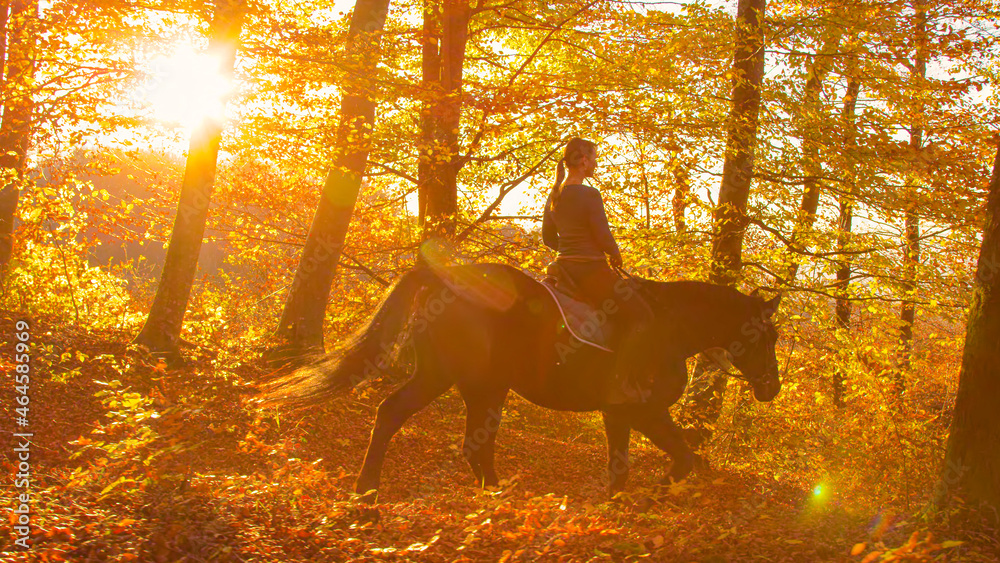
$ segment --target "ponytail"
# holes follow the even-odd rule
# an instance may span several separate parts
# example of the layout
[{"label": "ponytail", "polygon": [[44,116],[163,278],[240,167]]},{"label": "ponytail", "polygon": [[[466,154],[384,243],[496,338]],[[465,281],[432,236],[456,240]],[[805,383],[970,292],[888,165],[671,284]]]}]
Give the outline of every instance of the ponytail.
[{"label": "ponytail", "polygon": [[560,159],[557,168],[556,180],[551,190],[550,195],[549,211],[553,210],[555,207],[561,191],[562,184],[565,178],[565,170],[564,159]]},{"label": "ponytail", "polygon": [[557,171],[556,180],[551,190],[548,211],[554,210],[561,193],[563,183],[566,177],[566,165],[568,164],[576,166],[583,155],[588,151],[596,151],[596,146],[593,142],[578,138],[573,138],[567,143],[564,154],[557,166]]}]

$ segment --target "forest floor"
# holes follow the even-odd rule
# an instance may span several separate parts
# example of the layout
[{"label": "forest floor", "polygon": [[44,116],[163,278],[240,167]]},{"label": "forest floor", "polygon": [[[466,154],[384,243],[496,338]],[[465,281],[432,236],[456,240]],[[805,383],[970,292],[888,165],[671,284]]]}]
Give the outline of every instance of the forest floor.
[{"label": "forest floor", "polygon": [[[15,513],[0,522],[1,561],[606,561],[847,561],[906,560],[992,561],[1000,558],[1000,544],[983,531],[928,524],[917,517],[918,507],[891,507],[825,493],[728,463],[717,463],[664,494],[650,510],[641,514],[630,497],[608,502],[605,477],[606,449],[599,415],[547,411],[510,395],[497,443],[497,467],[506,482],[496,491],[479,490],[460,452],[465,406],[453,391],[413,417],[394,438],[385,463],[378,505],[357,505],[350,492],[364,455],[377,404],[395,385],[380,381],[320,408],[294,413],[257,413],[243,404],[266,371],[256,365],[201,352],[185,369],[171,370],[126,357],[127,335],[81,331],[38,323],[32,329],[34,375],[30,382],[31,480],[31,549],[15,547]],[[632,472],[628,489],[636,496],[666,472],[669,458],[633,432]],[[0,396],[8,421],[15,419],[13,378],[5,377]],[[16,474],[11,432],[3,432],[4,474]],[[0,363],[4,373],[12,373],[12,345],[6,345]],[[4,338],[14,332],[12,317],[0,318]],[[4,477],[5,503],[19,491]]]}]

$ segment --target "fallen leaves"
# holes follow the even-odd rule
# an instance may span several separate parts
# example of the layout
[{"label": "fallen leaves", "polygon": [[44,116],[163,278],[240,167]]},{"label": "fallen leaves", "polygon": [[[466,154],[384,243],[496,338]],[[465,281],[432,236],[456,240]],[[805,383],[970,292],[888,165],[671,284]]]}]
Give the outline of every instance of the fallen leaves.
[{"label": "fallen leaves", "polygon": [[[477,561],[678,560],[738,560],[747,554],[775,561],[829,560],[845,554],[918,561],[961,544],[917,536],[913,544],[900,537],[903,520],[888,515],[870,528],[878,538],[855,546],[846,531],[865,526],[867,514],[849,516],[835,510],[810,510],[799,501],[812,490],[781,486],[788,480],[754,475],[753,467],[723,466],[707,479],[697,478],[660,489],[661,499],[647,515],[633,512],[631,502],[655,490],[641,485],[656,482],[664,469],[664,456],[638,439],[633,449],[633,484],[618,502],[608,502],[600,477],[605,453],[599,418],[541,410],[516,400],[510,406],[520,414],[504,427],[497,465],[510,476],[497,489],[477,489],[461,456],[448,449],[465,412],[457,396],[447,396],[439,407],[422,411],[409,422],[420,431],[395,437],[387,459],[379,505],[359,507],[350,493],[371,427],[372,409],[351,410],[334,403],[320,411],[277,418],[259,417],[232,406],[242,382],[220,385],[210,367],[200,366],[189,372],[169,372],[148,389],[151,395],[171,398],[150,404],[141,388],[125,384],[91,385],[117,403],[110,413],[162,411],[161,418],[117,416],[108,419],[103,410],[75,425],[52,428],[68,458],[50,468],[58,481],[39,482],[40,512],[47,528],[34,539],[51,561],[175,561],[184,557],[206,561],[363,560]],[[389,385],[373,387],[372,404],[391,390]],[[570,444],[558,440],[562,433],[582,437]],[[127,381],[121,376],[106,376],[103,381]]]}]

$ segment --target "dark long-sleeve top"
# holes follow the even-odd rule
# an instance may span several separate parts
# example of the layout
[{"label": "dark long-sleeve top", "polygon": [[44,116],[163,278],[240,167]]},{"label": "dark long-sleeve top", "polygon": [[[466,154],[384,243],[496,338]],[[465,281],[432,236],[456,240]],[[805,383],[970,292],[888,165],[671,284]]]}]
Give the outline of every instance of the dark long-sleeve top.
[{"label": "dark long-sleeve top", "polygon": [[563,185],[554,210],[550,210],[550,201],[546,202],[542,225],[542,237],[545,245],[558,251],[558,259],[579,260],[604,260],[606,254],[613,256],[620,254],[618,246],[611,232],[600,193],[596,188],[582,184]]}]

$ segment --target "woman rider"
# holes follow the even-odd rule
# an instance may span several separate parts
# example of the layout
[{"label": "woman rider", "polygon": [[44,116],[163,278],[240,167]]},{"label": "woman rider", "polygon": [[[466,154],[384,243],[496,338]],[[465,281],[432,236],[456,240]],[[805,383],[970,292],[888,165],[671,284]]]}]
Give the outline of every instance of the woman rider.
[{"label": "woman rider", "polygon": [[652,309],[636,291],[620,292],[614,288],[622,281],[609,265],[619,268],[622,264],[621,253],[610,229],[599,190],[583,183],[585,179],[593,176],[597,162],[597,152],[595,143],[574,137],[567,145],[557,168],[557,176],[543,213],[542,236],[545,245],[557,251],[556,263],[575,286],[583,299],[600,310],[607,299],[613,299],[618,306],[615,316],[623,331],[616,357],[616,382],[610,382],[607,397],[611,403],[639,400],[637,386],[647,387],[652,378],[650,358],[653,352],[650,326],[653,319]]}]

